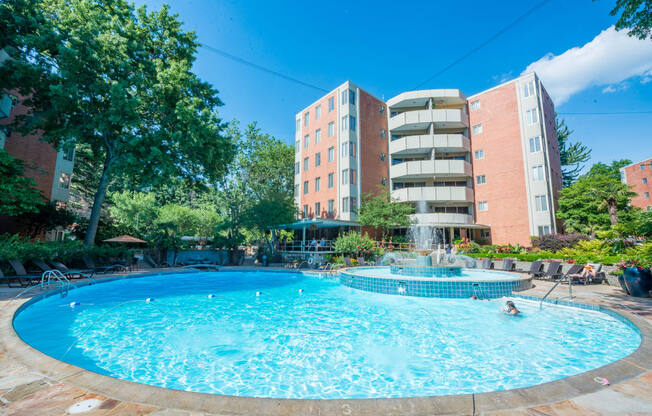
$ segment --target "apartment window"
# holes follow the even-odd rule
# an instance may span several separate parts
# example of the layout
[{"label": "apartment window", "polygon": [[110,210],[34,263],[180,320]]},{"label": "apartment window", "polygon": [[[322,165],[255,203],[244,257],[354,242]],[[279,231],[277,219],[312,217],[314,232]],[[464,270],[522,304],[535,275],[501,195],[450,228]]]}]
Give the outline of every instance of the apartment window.
[{"label": "apartment window", "polygon": [[330,199],[332,200],[328,200],[328,215],[331,216],[334,214],[334,200]]},{"label": "apartment window", "polygon": [[645,170],[645,164],[641,164],[640,166],[640,170]]},{"label": "apartment window", "polygon": [[348,90],[345,90],[341,92],[341,104],[343,105],[348,103]]},{"label": "apartment window", "polygon": [[538,112],[536,108],[532,108],[534,109],[527,110],[526,113],[526,120],[528,124],[534,124],[538,122]]},{"label": "apartment window", "polygon": [[320,153],[316,153],[315,156],[315,165],[316,167],[320,166],[321,162],[321,155]]},{"label": "apartment window", "polygon": [[380,104],[379,109],[380,114],[384,114],[385,110],[385,108],[383,104]]},{"label": "apartment window", "polygon": [[308,217],[308,205],[303,205],[303,217],[306,218]]},{"label": "apartment window", "polygon": [[488,202],[486,201],[479,201],[478,204],[478,211],[487,211],[488,209]]},{"label": "apartment window", "polygon": [[355,212],[357,209],[357,198],[355,197],[351,197],[350,200],[350,208],[351,208],[350,212]]},{"label": "apartment window", "polygon": [[298,119],[296,119],[296,131],[300,131],[301,127],[301,122],[300,118]]},{"label": "apartment window", "polygon": [[73,148],[64,151],[63,158],[64,160],[69,161],[73,161],[75,149]]},{"label": "apartment window", "polygon": [[334,134],[334,122],[330,122],[328,125],[328,137],[332,137]]},{"label": "apartment window", "polygon": [[536,211],[539,212],[547,211],[548,209],[547,203],[547,199],[546,195],[536,195],[535,198],[535,203]]},{"label": "apartment window", "polygon": [[328,100],[328,111],[330,112],[334,110],[334,97],[330,97]]},{"label": "apartment window", "polygon": [[300,170],[300,162],[295,162],[295,174],[299,174]]},{"label": "apartment window", "polygon": [[357,173],[355,169],[350,169],[350,183],[351,185],[355,185],[356,183],[356,173]]},{"label": "apartment window", "polygon": [[342,104],[346,104],[348,103],[352,105],[355,105],[356,100],[355,91],[351,90],[344,90],[346,91],[342,91]]},{"label": "apartment window", "polygon": [[352,141],[348,142],[346,142],[342,143],[342,151],[341,153],[342,157],[346,157],[347,155],[351,157],[355,157],[356,155],[356,142]]},{"label": "apartment window", "polygon": [[477,159],[475,160],[484,159],[484,150],[482,149],[478,150],[477,149],[474,153],[474,158]]},{"label": "apartment window", "polygon": [[356,131],[356,118],[353,116],[349,116],[349,126],[350,130]]},{"label": "apartment window", "polygon": [[321,118],[321,105],[317,105],[315,109],[315,119],[318,120]]},{"label": "apartment window", "polygon": [[381,184],[382,186],[386,186],[387,184],[387,179],[384,177],[382,177],[381,180]]},{"label": "apartment window", "polygon": [[351,130],[355,131],[356,127],[356,118],[353,116],[343,116],[342,119],[342,131]]},{"label": "apartment window", "polygon": [[329,173],[328,176],[328,188],[333,188],[334,184],[334,173]]},{"label": "apartment window", "polygon": [[305,135],[304,138],[304,148],[308,148],[309,146],[309,135]]},{"label": "apartment window", "polygon": [[524,84],[523,89],[524,87],[524,92],[523,94],[526,98],[530,96],[534,95],[534,81],[531,81]]},{"label": "apartment window", "polygon": [[482,132],[482,124],[479,124],[472,126],[472,134],[481,134]]},{"label": "apartment window", "polygon": [[300,140],[296,140],[295,145],[295,150],[298,154],[300,150]]},{"label": "apartment window", "polygon": [[307,171],[308,171],[309,165],[309,158],[307,157],[305,158],[304,159],[304,172]]},{"label": "apartment window", "polygon": [[309,112],[305,112],[307,113],[304,113],[304,126],[306,126],[306,128],[309,124]]},{"label": "apartment window", "polygon": [[330,147],[328,150],[328,162],[333,162],[334,160],[334,147]]},{"label": "apartment window", "polygon": [[385,138],[386,136],[386,131],[385,129],[381,129],[380,132],[380,134],[381,138]]},{"label": "apartment window", "polygon": [[62,173],[59,180],[59,188],[62,189],[69,189],[70,185],[70,175],[65,173]]},{"label": "apartment window", "polygon": [[294,187],[294,193],[296,197],[299,193],[300,191],[299,187],[299,184],[295,184]]},{"label": "apartment window", "polygon": [[645,198],[649,198],[649,192],[644,192],[644,196]]},{"label": "apartment window", "polygon": [[550,227],[546,225],[547,226],[538,226],[538,230],[539,236],[547,235],[550,234]]},{"label": "apartment window", "polygon": [[321,129],[317,129],[315,132],[315,143],[319,143],[321,139]]},{"label": "apartment window", "polygon": [[540,136],[537,136],[529,138],[529,149],[531,153],[533,153],[541,151],[541,140]]},{"label": "apartment window", "polygon": [[320,177],[317,177],[315,180],[315,187],[314,192],[319,192],[320,190]]},{"label": "apartment window", "polygon": [[308,194],[309,188],[309,183],[308,181],[304,181],[303,186],[303,195]]},{"label": "apartment window", "polygon": [[349,171],[348,169],[344,169],[343,171],[342,169],[342,184],[344,185],[348,184],[349,176]]},{"label": "apartment window", "polygon": [[532,166],[532,180],[535,181],[543,181],[544,179],[544,174],[543,165]]},{"label": "apartment window", "polygon": [[346,197],[342,199],[342,212],[350,212],[349,198],[347,197]]},{"label": "apartment window", "polygon": [[643,184],[647,184],[648,180],[647,182],[647,178],[643,178],[642,180]]},{"label": "apartment window", "polygon": [[320,217],[321,217],[321,207],[319,202],[316,202],[315,205],[315,216]]},{"label": "apartment window", "polygon": [[381,152],[380,156],[380,160],[384,162],[386,159],[386,154],[385,154]]},{"label": "apartment window", "polygon": [[477,185],[481,185],[486,184],[486,175],[479,175],[477,176],[476,177],[476,183]]},{"label": "apartment window", "polygon": [[480,108],[480,100],[475,100],[470,103],[470,108],[472,111],[476,110]]}]

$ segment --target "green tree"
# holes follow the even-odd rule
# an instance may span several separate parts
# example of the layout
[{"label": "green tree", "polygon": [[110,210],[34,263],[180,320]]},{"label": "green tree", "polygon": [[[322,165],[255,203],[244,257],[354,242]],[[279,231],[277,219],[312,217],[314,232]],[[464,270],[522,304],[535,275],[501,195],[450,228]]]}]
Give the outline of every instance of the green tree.
[{"label": "green tree", "polygon": [[[630,210],[629,206],[633,195],[628,186],[621,183],[619,178],[609,171],[614,169],[601,163],[599,167],[594,166],[587,174],[580,176],[574,184],[562,189],[559,202],[558,218],[564,219],[564,224],[567,230],[593,234],[598,230],[605,230],[618,223],[619,212],[623,213]],[[617,167],[618,162],[614,162],[614,163]]]},{"label": "green tree", "polygon": [[25,171],[24,164],[21,160],[13,158],[9,153],[0,148],[0,215],[15,216],[28,213],[37,213],[44,204],[44,200],[41,194],[35,187],[35,183],[33,179],[24,176]]},{"label": "green tree", "polygon": [[379,186],[379,192],[375,195],[371,193],[364,195],[358,215],[358,221],[361,225],[368,226],[381,230],[383,239],[387,238],[389,233],[392,228],[401,227],[408,227],[411,223],[410,216],[414,211],[413,206],[409,204],[400,202],[396,199],[391,197],[390,193],[386,187]]},{"label": "green tree", "polygon": [[157,202],[153,193],[149,193],[126,191],[110,193],[109,197],[111,204],[108,210],[111,218],[118,223],[129,229],[134,230],[135,234],[142,235],[152,231],[155,222],[159,215],[160,206]]},{"label": "green tree", "polygon": [[165,182],[171,177],[201,177],[216,181],[222,176],[233,152],[231,141],[223,133],[224,128],[216,109],[222,104],[212,86],[202,81],[191,71],[198,45],[195,33],[183,31],[177,16],[170,14],[167,6],[150,13],[144,6],[137,9],[125,0],[19,0],[0,3],[4,50],[13,58],[0,67],[0,76],[5,88],[18,90],[26,99],[24,104],[33,111],[27,116],[16,118],[15,128],[24,133],[42,129],[44,139],[59,148],[86,144],[96,168],[100,172],[85,240],[86,245],[94,242],[103,203],[111,180],[121,177],[145,185]]},{"label": "green tree", "polygon": [[632,37],[636,37],[642,40],[652,36],[652,1],[648,0],[617,0],[614,8],[610,12],[611,17],[620,14],[619,18],[615,26],[616,30],[629,29],[628,35]]},{"label": "green tree", "polygon": [[587,175],[592,176],[605,175],[610,177],[614,179],[620,180],[620,169],[632,163],[632,161],[628,159],[623,159],[619,160],[611,161],[611,164],[607,164],[600,162],[597,163],[592,166]]},{"label": "green tree", "polygon": [[573,131],[569,129],[564,120],[556,116],[556,127],[558,139],[560,158],[560,162],[562,170],[562,187],[570,186],[576,180],[584,166],[585,162],[589,161],[591,154],[591,149],[579,142],[570,143],[569,139]]}]

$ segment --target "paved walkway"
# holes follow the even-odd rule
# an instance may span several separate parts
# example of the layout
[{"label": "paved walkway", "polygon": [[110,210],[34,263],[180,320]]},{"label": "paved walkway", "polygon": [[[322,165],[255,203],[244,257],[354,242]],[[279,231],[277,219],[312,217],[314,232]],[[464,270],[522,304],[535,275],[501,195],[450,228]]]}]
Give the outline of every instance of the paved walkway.
[{"label": "paved walkway", "polygon": [[[31,368],[12,359],[5,345],[0,344],[0,415],[67,415],[70,407],[86,399],[97,399],[100,403],[99,408],[80,414],[92,416],[147,415],[164,415],[168,416],[185,415],[211,415],[214,413],[194,412],[162,408],[157,406],[122,401],[101,392],[77,387],[66,383],[66,376],[58,379],[47,376],[36,368]],[[652,415],[652,371],[643,374],[589,394],[577,396],[569,400],[494,412],[484,412],[480,394],[473,405],[476,414],[482,415]],[[622,307],[629,308],[652,325],[652,299],[641,299],[625,296],[619,288],[605,285],[593,286],[573,286],[575,301],[617,308]],[[0,311],[11,302],[21,302],[12,300],[22,289],[0,287]],[[535,281],[536,287],[522,294],[542,297],[552,284],[548,282]],[[568,286],[561,286],[554,291],[550,298],[563,298],[568,296]],[[359,413],[343,408],[331,413],[341,415],[354,415]],[[30,297],[42,293],[44,289],[36,288],[21,297]],[[401,410],[393,414],[404,414]],[[140,272],[150,272],[155,270],[144,270]]]}]

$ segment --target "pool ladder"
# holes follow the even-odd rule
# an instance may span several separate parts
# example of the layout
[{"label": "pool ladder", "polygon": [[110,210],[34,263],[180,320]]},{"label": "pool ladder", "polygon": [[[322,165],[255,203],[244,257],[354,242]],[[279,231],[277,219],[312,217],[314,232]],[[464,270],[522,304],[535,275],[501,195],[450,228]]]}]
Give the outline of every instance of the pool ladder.
[{"label": "pool ladder", "polygon": [[484,299],[484,294],[481,289],[479,283],[472,283],[472,285],[473,295],[478,299]]},{"label": "pool ladder", "polygon": [[569,290],[569,298],[571,301],[573,297],[572,292],[572,278],[567,273],[563,275],[562,275],[553,286],[545,295],[540,301],[539,304],[539,310],[543,309],[542,308],[542,305],[545,300],[554,290],[565,278],[568,278]]}]

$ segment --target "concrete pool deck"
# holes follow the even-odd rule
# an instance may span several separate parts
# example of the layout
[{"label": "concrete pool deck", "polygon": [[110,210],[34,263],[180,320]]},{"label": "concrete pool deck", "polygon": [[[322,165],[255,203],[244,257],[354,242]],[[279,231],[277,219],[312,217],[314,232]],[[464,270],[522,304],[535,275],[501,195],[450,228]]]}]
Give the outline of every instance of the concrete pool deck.
[{"label": "concrete pool deck", "polygon": [[[652,299],[629,298],[619,288],[605,285],[573,286],[574,301],[607,307],[620,313],[633,321],[642,332],[642,346],[633,354],[619,361],[589,372],[553,382],[527,388],[483,394],[396,399],[331,400],[282,400],[221,396],[164,389],[103,376],[56,360],[28,346],[13,332],[12,319],[15,311],[30,298],[46,291],[39,288],[29,291],[29,296],[9,301],[23,289],[0,287],[0,415],[64,415],[70,406],[90,398],[97,399],[100,403],[98,408],[81,414],[86,415],[267,415],[402,415],[466,414],[487,415],[633,415],[652,414]],[[553,283],[534,280],[535,287],[519,294],[539,297],[544,295]],[[568,286],[561,285],[551,295],[552,300],[568,296]],[[607,388],[592,380],[597,376],[607,378],[612,383]],[[224,269],[239,270],[229,267]]]}]

